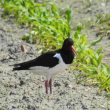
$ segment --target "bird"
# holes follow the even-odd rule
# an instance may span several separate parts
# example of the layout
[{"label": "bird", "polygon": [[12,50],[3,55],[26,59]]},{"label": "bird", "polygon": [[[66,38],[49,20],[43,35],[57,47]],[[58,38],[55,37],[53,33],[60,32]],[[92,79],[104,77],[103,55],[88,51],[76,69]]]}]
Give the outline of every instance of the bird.
[{"label": "bird", "polygon": [[76,53],[76,51],[74,47],[74,42],[72,38],[69,37],[65,39],[61,48],[53,51],[49,51],[45,53],[42,54],[36,58],[35,58],[31,60],[16,64],[13,65],[13,71],[28,70],[32,72],[38,74],[42,74],[40,75],[44,74],[46,76],[45,83],[45,91],[47,95],[50,88],[50,94],[52,94],[52,80],[53,76],[57,74],[58,73],[62,72],[68,68],[68,64],[69,66],[73,61],[75,57]]}]

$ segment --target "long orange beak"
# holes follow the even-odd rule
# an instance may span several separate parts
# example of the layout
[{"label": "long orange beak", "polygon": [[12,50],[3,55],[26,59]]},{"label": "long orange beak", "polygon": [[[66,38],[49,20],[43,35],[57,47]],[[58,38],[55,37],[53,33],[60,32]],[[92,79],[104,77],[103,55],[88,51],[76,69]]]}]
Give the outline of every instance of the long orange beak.
[{"label": "long orange beak", "polygon": [[76,55],[76,51],[74,47],[72,45],[71,48],[74,54]]}]

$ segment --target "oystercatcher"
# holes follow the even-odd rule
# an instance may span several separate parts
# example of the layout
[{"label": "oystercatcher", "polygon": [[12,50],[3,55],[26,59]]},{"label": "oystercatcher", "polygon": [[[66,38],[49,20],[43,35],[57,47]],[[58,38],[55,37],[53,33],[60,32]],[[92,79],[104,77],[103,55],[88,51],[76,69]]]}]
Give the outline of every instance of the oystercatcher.
[{"label": "oystercatcher", "polygon": [[46,93],[47,95],[48,93],[48,88],[50,88],[50,93],[52,93],[52,77],[57,73],[64,71],[66,68],[67,70],[68,65],[72,63],[75,56],[76,52],[73,46],[74,44],[73,40],[70,38],[66,38],[64,41],[64,42],[61,49],[58,50],[45,53],[36,58],[32,60],[17,64],[14,64],[14,66],[13,71],[18,70],[31,70],[29,71],[33,72],[37,74],[42,74],[43,72],[45,76],[46,75],[45,85]]}]

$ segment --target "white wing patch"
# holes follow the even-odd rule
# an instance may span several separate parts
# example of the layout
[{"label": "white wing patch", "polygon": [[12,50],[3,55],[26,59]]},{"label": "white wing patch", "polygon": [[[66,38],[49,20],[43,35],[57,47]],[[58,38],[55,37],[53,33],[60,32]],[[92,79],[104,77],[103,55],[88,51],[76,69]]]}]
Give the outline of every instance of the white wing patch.
[{"label": "white wing patch", "polygon": [[57,53],[53,56],[59,59],[59,63],[63,62],[64,63],[60,54],[58,53]]}]

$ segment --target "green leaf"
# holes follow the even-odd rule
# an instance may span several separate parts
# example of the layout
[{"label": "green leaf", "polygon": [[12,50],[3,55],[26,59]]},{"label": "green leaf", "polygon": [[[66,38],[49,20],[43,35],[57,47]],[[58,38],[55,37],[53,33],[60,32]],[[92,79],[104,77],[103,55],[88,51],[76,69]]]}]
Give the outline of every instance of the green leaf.
[{"label": "green leaf", "polygon": [[103,37],[99,37],[99,38],[95,40],[90,43],[89,47],[94,46],[101,41]]},{"label": "green leaf", "polygon": [[66,18],[68,22],[69,23],[70,23],[71,17],[71,10],[72,9],[68,8],[65,13],[66,14]]}]

